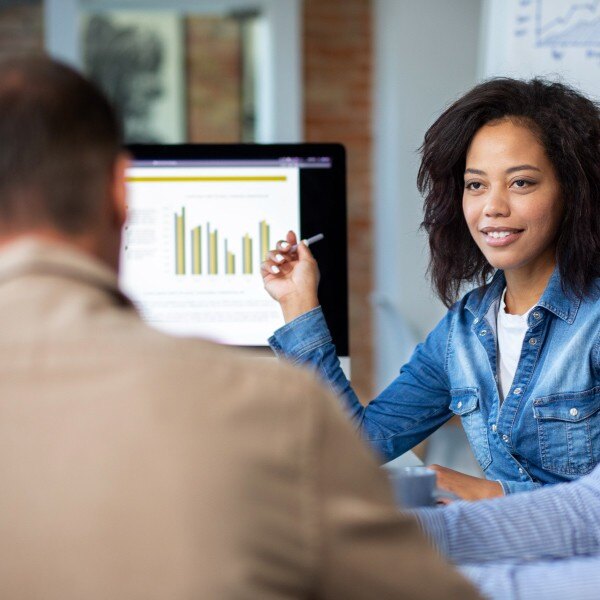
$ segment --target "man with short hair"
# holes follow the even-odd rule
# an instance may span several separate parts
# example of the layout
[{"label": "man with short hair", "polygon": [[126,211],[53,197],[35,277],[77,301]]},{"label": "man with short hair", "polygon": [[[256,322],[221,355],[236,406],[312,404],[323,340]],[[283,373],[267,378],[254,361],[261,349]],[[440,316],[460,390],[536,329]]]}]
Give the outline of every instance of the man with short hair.
[{"label": "man with short hair", "polygon": [[172,338],[145,326],[126,297],[119,292],[116,278],[121,230],[125,217],[127,156],[121,150],[121,133],[112,109],[96,88],[69,68],[41,57],[0,63],[0,474],[0,597],[60,599],[133,598],[271,599],[442,598],[467,600],[477,596],[472,587],[441,560],[419,534],[415,521],[398,515],[382,471],[349,426],[333,398],[304,373],[268,360],[250,360],[245,355],[199,340]]}]

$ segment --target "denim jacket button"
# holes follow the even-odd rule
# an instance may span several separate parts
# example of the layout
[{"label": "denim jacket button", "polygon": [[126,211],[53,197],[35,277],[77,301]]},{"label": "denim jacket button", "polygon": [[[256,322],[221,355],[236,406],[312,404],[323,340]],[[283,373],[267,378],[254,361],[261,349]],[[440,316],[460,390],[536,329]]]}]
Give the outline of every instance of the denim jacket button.
[{"label": "denim jacket button", "polygon": [[480,332],[480,336],[485,336],[487,334],[487,330],[483,329],[485,330],[483,330]]},{"label": "denim jacket button", "polygon": [[523,468],[520,467],[518,470],[520,474],[523,474],[524,472]]},{"label": "denim jacket button", "polygon": [[502,437],[502,439],[504,442],[508,442],[509,440],[508,434],[507,436],[505,433]]},{"label": "denim jacket button", "polygon": [[479,322],[479,318],[475,318],[473,322],[473,324],[478,324]]},{"label": "denim jacket button", "polygon": [[462,401],[459,401],[457,404],[457,408],[460,409],[462,406]]},{"label": "denim jacket button", "polygon": [[569,412],[571,416],[577,416],[578,414],[578,409],[574,408],[571,408]]},{"label": "denim jacket button", "polygon": [[532,338],[529,340],[529,344],[532,345],[532,346],[537,344],[537,340],[536,338]]},{"label": "denim jacket button", "polygon": [[497,431],[497,425],[495,424],[494,423],[491,427],[492,431],[495,432]]},{"label": "denim jacket button", "polygon": [[513,392],[516,395],[520,395],[522,391],[522,389],[518,387],[514,389]]},{"label": "denim jacket button", "polygon": [[538,311],[533,312],[533,314],[534,318],[539,320],[541,317],[541,313]]}]

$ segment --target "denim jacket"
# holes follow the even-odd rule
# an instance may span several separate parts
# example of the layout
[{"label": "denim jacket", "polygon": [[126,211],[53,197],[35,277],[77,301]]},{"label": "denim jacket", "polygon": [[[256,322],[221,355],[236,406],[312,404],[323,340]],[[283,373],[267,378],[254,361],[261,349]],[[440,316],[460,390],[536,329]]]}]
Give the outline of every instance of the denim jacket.
[{"label": "denim jacket", "polygon": [[316,308],[277,330],[269,341],[276,354],[298,363],[312,365],[339,395],[363,435],[386,461],[397,457],[424,439],[455,414],[460,417],[475,456],[488,479],[500,481],[505,493],[529,490],[541,485],[572,480],[591,471],[600,458],[600,303],[597,296],[579,299],[563,292],[559,272],[556,268],[540,300],[530,313],[520,358],[512,385],[501,404],[498,389],[496,321],[501,295],[506,284],[502,271],[497,272],[488,286],[474,290],[457,302],[413,354],[396,379],[366,407],[362,406],[342,371],[321,308]]}]

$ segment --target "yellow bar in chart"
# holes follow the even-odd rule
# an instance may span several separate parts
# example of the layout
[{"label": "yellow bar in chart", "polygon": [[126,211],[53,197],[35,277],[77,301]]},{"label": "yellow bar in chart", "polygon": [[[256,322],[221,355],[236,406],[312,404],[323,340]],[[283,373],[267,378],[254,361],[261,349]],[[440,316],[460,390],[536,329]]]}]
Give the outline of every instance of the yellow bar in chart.
[{"label": "yellow bar in chart", "polygon": [[243,257],[243,274],[253,274],[252,259],[252,252],[253,240],[247,233],[242,239]]},{"label": "yellow bar in chart", "polygon": [[229,275],[235,274],[235,254],[228,250],[228,242],[226,239],[224,244],[226,261],[225,268],[225,273]]},{"label": "yellow bar in chart", "polygon": [[185,275],[185,209],[183,206],[181,210],[181,215],[175,214],[175,271],[176,275]]},{"label": "yellow bar in chart", "polygon": [[287,176],[130,176],[126,178],[127,182],[140,183],[151,183],[174,182],[184,183],[187,182],[283,182],[287,181]]},{"label": "yellow bar in chart", "polygon": [[214,275],[218,274],[218,230],[212,231],[210,229],[210,224],[207,224],[208,260],[208,274]]},{"label": "yellow bar in chart", "polygon": [[201,253],[202,235],[201,226],[196,226],[191,232],[192,258],[192,274],[197,275],[202,274],[202,251]]},{"label": "yellow bar in chart", "polygon": [[270,248],[270,228],[265,219],[259,223],[260,252],[260,258],[261,262],[265,260],[268,252]]}]

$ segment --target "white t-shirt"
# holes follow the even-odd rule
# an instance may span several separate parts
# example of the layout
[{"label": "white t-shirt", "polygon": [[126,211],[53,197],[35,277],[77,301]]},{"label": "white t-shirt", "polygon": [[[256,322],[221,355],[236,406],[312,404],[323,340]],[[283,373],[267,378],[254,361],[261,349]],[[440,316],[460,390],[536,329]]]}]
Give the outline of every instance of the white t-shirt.
[{"label": "white t-shirt", "polygon": [[498,340],[499,390],[501,401],[509,393],[519,361],[523,342],[525,334],[528,328],[528,317],[531,307],[524,315],[517,315],[509,314],[505,312],[506,307],[505,302],[506,288],[505,288],[500,301],[497,320]]}]

